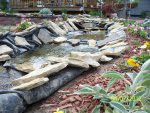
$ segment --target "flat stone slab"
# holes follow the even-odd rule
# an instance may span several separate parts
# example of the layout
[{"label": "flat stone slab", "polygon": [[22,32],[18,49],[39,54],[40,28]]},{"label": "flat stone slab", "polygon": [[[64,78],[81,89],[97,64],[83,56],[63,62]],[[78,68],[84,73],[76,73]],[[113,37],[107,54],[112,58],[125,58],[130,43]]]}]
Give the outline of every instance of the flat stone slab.
[{"label": "flat stone slab", "polygon": [[41,41],[33,34],[32,39],[41,45],[42,45]]},{"label": "flat stone slab", "polygon": [[67,41],[67,38],[63,37],[58,37],[54,39],[54,43],[61,43]]},{"label": "flat stone slab", "polygon": [[73,45],[74,46],[79,44],[80,43],[80,39],[68,39],[67,41]]},{"label": "flat stone slab", "polygon": [[55,38],[51,36],[49,31],[46,29],[40,29],[38,36],[39,39],[45,44],[52,43],[54,39]]},{"label": "flat stone slab", "polygon": [[9,54],[13,52],[13,49],[12,49],[6,45],[1,45],[0,48],[0,55],[5,54]]},{"label": "flat stone slab", "polygon": [[30,45],[26,40],[26,39],[22,37],[16,36],[14,40],[15,40],[15,44],[21,46],[25,46]]},{"label": "flat stone slab", "polygon": [[1,55],[0,58],[0,62],[9,60],[10,59],[12,58],[10,56],[6,54],[7,55]]}]

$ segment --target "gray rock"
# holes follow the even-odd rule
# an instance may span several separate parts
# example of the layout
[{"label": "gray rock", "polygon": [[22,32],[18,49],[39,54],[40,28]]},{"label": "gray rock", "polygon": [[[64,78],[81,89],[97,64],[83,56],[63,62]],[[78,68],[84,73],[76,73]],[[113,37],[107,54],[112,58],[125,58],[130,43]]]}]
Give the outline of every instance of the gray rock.
[{"label": "gray rock", "polygon": [[0,63],[2,61],[6,61],[10,59],[11,59],[9,55],[1,55],[0,58]]},{"label": "gray rock", "polygon": [[30,45],[26,40],[26,39],[22,37],[16,36],[14,40],[15,40],[15,44],[21,46],[30,46]]},{"label": "gray rock", "polygon": [[12,49],[6,45],[1,45],[0,48],[0,55],[5,54],[9,54],[13,52],[13,49]]},{"label": "gray rock", "polygon": [[54,43],[61,43],[67,41],[67,38],[63,37],[58,37],[54,39]]},{"label": "gray rock", "polygon": [[0,37],[4,35],[2,34],[4,33],[0,32]]},{"label": "gray rock", "polygon": [[54,39],[55,38],[51,36],[49,31],[45,29],[40,29],[38,36],[39,39],[45,44],[52,43]]},{"label": "gray rock", "polygon": [[42,44],[40,40],[33,34],[32,39],[33,40],[40,44]]}]

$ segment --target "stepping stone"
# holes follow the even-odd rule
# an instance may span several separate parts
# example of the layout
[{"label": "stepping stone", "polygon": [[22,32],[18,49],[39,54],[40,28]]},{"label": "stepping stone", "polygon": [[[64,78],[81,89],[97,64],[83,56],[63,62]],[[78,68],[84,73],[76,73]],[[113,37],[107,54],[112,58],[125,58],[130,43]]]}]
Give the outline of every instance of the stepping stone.
[{"label": "stepping stone", "polygon": [[54,39],[54,43],[61,43],[67,41],[67,38],[63,37],[58,37]]},{"label": "stepping stone", "polygon": [[66,40],[74,46],[79,44],[80,43],[80,39],[68,39],[70,40]]},{"label": "stepping stone", "polygon": [[0,48],[0,55],[5,54],[9,54],[13,52],[13,49],[12,49],[6,45],[1,45]]},{"label": "stepping stone", "polygon": [[10,59],[12,58],[10,56],[6,54],[7,55],[1,55],[0,58],[0,62],[9,60]]},{"label": "stepping stone", "polygon": [[96,40],[90,39],[92,40],[88,40],[89,46],[90,47],[96,47]]},{"label": "stepping stone", "polygon": [[33,40],[42,45],[41,41],[33,34],[32,39]]},{"label": "stepping stone", "polygon": [[54,39],[55,38],[51,36],[49,31],[46,29],[40,29],[38,36],[39,39],[45,44],[52,43]]},{"label": "stepping stone", "polygon": [[27,46],[31,45],[26,41],[26,39],[22,37],[16,36],[14,40],[15,40],[15,44],[19,46],[26,46],[29,45]]}]

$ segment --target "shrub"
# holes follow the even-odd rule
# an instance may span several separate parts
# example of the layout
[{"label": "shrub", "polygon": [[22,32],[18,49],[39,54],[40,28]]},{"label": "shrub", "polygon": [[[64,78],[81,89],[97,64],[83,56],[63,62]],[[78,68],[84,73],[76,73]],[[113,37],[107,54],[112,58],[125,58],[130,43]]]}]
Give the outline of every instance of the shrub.
[{"label": "shrub", "polygon": [[39,13],[42,14],[52,14],[51,10],[47,8],[42,8],[44,9],[41,9]]},{"label": "shrub", "polygon": [[91,11],[90,10],[89,15],[94,16],[101,16],[102,15],[101,12],[97,11]]}]

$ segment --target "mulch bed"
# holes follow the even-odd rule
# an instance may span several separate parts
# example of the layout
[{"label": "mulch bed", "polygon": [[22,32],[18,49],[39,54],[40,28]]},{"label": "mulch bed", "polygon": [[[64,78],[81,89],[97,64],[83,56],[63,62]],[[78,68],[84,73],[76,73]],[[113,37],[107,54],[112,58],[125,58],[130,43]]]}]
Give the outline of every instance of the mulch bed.
[{"label": "mulch bed", "polygon": [[[96,106],[95,105],[99,104],[98,100],[93,100],[93,98],[92,96],[82,95],[77,95],[73,94],[75,91],[80,89],[80,85],[87,84],[94,86],[94,85],[99,84],[104,86],[105,87],[106,87],[108,82],[111,79],[100,77],[101,74],[111,70],[121,72],[123,71],[115,64],[118,64],[122,62],[122,61],[126,62],[128,58],[138,53],[138,51],[134,51],[136,47],[136,45],[134,45],[133,40],[139,40],[142,45],[145,41],[144,39],[140,38],[131,37],[127,39],[128,44],[129,42],[129,47],[130,47],[121,58],[116,58],[112,61],[108,63],[103,64],[102,63],[100,67],[96,69],[92,69],[82,74],[81,76],[65,86],[59,90],[54,94],[45,100],[44,100],[41,102],[33,105],[24,113],[53,113],[51,112],[56,111],[57,108],[64,109],[70,109],[71,111],[71,113],[77,113],[82,111],[85,109],[88,111],[84,112],[81,113],[91,113],[92,109]],[[110,89],[110,91],[117,91],[119,94],[123,90],[126,85],[122,80],[118,80],[113,87],[113,88]]]}]

